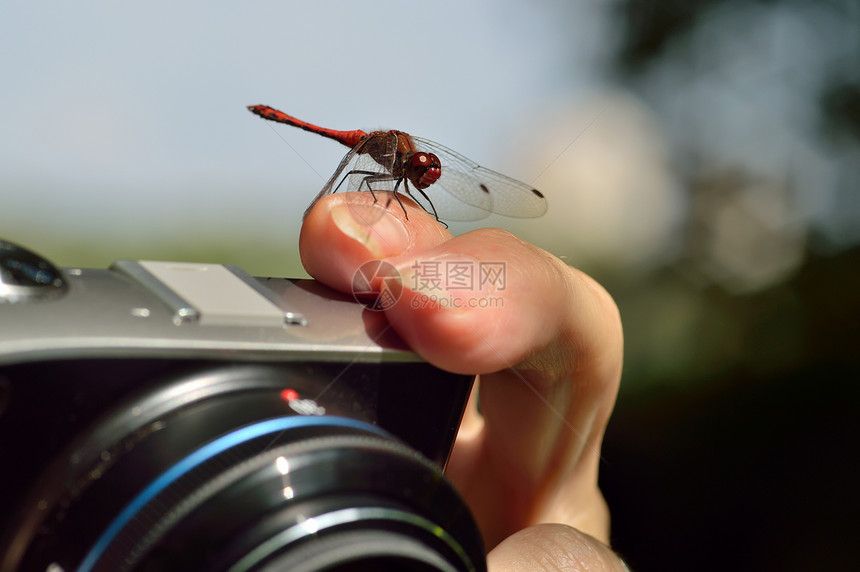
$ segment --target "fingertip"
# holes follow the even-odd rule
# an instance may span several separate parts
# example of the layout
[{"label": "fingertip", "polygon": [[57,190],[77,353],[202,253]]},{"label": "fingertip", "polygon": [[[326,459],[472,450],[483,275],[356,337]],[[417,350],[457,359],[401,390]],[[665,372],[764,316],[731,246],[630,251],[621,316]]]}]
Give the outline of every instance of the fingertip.
[{"label": "fingertip", "polygon": [[299,241],[300,256],[305,269],[311,276],[332,287],[349,293],[354,274],[364,262],[396,256],[416,250],[429,248],[449,238],[449,234],[431,217],[418,207],[403,201],[409,216],[401,208],[398,202],[390,200],[387,193],[376,193],[377,200],[368,192],[335,194],[323,197],[308,213],[302,226]]}]

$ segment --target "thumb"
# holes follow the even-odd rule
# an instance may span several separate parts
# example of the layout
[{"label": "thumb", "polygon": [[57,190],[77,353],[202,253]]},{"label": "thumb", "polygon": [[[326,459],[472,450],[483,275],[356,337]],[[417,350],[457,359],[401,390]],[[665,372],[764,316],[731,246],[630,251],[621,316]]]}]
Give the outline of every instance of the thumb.
[{"label": "thumb", "polygon": [[629,568],[608,546],[592,537],[569,526],[558,524],[541,524],[524,529],[508,537],[488,554],[488,572],[528,572],[539,570],[548,572],[584,570],[596,572],[629,572]]}]

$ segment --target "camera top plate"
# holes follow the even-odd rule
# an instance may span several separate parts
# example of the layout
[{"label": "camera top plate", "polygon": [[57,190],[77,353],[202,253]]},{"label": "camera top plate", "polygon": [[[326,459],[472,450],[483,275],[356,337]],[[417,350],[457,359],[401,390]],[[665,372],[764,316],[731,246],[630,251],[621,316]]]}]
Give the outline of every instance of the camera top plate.
[{"label": "camera top plate", "polygon": [[352,298],[312,280],[277,278],[255,278],[234,267],[211,264],[118,261],[108,269],[68,269],[56,271],[63,284],[62,292],[50,297],[8,300],[0,304],[0,364],[49,359],[104,357],[161,357],[299,361],[323,361],[388,363],[423,361],[396,336],[382,313],[370,310]]}]

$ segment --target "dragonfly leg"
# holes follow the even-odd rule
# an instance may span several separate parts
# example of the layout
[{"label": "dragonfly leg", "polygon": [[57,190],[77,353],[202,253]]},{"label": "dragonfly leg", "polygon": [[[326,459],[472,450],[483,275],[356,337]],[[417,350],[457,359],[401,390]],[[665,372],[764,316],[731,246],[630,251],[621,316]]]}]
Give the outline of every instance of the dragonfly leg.
[{"label": "dragonfly leg", "polygon": [[385,182],[395,180],[397,181],[394,188],[394,194],[397,198],[397,187],[402,179],[403,178],[397,178],[390,174],[384,173],[379,173],[364,171],[352,171],[350,174],[356,173],[361,174],[368,174],[362,180],[357,190],[361,192],[362,186],[366,185],[368,191],[370,192],[374,199],[375,204],[378,200],[370,183],[376,182]]},{"label": "dragonfly leg", "polygon": [[[405,208],[399,198],[398,193],[398,188],[401,182],[405,183],[404,184],[404,188],[406,188],[408,184],[405,178],[400,178],[396,183],[393,192],[394,196],[404,213],[406,220],[408,220],[408,214]],[[408,187],[407,189],[407,195],[408,193]]]},{"label": "dragonfly leg", "polygon": [[[362,181],[362,183],[360,183],[358,191],[362,190],[361,189],[361,185],[365,183],[369,179],[380,174],[373,171],[359,170],[354,170],[346,173],[344,176],[332,192],[332,193],[336,193],[344,182],[353,174],[361,174],[366,176]],[[368,189],[372,191],[368,184]]]},{"label": "dragonfly leg", "polygon": [[[443,221],[439,220],[438,214],[432,202],[423,190],[416,187],[415,188],[427,202],[432,210],[432,214],[434,215],[435,219],[447,229],[448,225]],[[404,187],[407,193],[411,195],[411,191],[410,191],[408,186],[408,182],[404,179]],[[426,207],[424,210],[427,211]]]},{"label": "dragonfly leg", "polygon": [[[361,191],[363,186],[366,186],[368,190],[374,198],[374,203],[379,202],[370,183],[397,180],[393,189],[393,194],[408,221],[408,213],[398,195],[398,189],[403,182],[405,192],[411,196],[407,179],[403,177],[398,178],[390,174],[363,170],[354,170],[348,172],[341,180],[333,192],[337,192],[344,182],[353,174],[365,175],[358,187],[357,191]],[[440,220],[435,208],[427,195],[419,189],[418,190],[429,205],[436,220],[446,228],[448,228],[447,224]]]},{"label": "dragonfly leg", "polygon": [[362,190],[362,186],[366,185],[374,200],[374,203],[379,202],[370,184],[371,182],[380,181],[384,181],[395,180],[392,175],[373,171],[363,170],[353,170],[348,172],[347,172],[332,192],[333,193],[337,192],[344,182],[353,174],[366,175],[359,184],[357,191],[359,192]]}]

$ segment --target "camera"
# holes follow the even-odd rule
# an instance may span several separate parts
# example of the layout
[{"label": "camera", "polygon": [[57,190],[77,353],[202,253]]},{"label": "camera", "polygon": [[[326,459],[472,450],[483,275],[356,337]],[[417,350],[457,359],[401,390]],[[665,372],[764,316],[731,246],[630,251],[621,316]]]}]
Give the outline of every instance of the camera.
[{"label": "camera", "polygon": [[51,572],[209,570],[236,572],[254,570],[487,570],[480,533],[464,502],[442,474],[474,379],[437,370],[410,351],[389,327],[383,315],[312,280],[252,277],[238,268],[212,264],[123,260],[106,269],[59,268],[24,247],[0,239],[0,571]]}]

